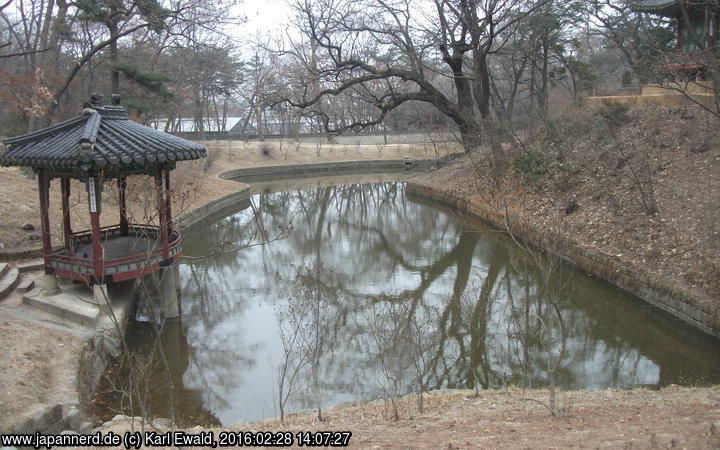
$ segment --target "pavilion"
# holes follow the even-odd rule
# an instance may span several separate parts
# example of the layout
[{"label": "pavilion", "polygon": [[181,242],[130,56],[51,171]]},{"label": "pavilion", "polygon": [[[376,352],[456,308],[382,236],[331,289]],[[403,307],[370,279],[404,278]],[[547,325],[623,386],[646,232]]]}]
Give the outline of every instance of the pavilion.
[{"label": "pavilion", "polygon": [[658,69],[666,73],[683,74],[691,79],[701,80],[705,78],[708,58],[717,58],[718,47],[717,43],[718,21],[720,21],[720,5],[717,0],[638,0],[633,5],[633,11],[661,16],[675,20],[676,26],[676,54],[667,56],[667,62]]},{"label": "pavilion", "polygon": [[[30,166],[37,175],[39,189],[42,248],[45,274],[93,285],[103,285],[142,277],[172,265],[181,255],[181,235],[173,228],[170,188],[170,171],[174,169],[177,161],[200,159],[206,156],[206,149],[202,146],[139,124],[129,120],[127,110],[121,106],[119,96],[113,96],[112,105],[102,105],[102,97],[94,95],[91,102],[84,105],[82,115],[46,128],[6,140],[6,153],[0,157],[0,164],[4,166]],[[126,201],[127,177],[131,175],[144,175],[153,177],[157,195],[158,224],[129,223]],[[80,180],[85,186],[91,229],[84,231],[74,231],[70,213],[70,179]],[[58,178],[61,191],[63,244],[52,248],[49,207],[50,201],[50,183]],[[113,180],[117,183],[119,219],[116,225],[101,228],[103,186]]]},{"label": "pavilion", "polygon": [[588,103],[597,105],[608,104],[627,104],[631,105],[652,104],[675,106],[701,105],[711,109],[716,107],[717,89],[711,73],[717,74],[720,61],[720,48],[717,44],[718,23],[720,19],[720,3],[716,0],[635,0],[630,3],[632,11],[662,16],[674,20],[676,25],[676,51],[663,54],[657,64],[647,69],[654,73],[655,83],[624,89],[617,95],[587,96]]}]

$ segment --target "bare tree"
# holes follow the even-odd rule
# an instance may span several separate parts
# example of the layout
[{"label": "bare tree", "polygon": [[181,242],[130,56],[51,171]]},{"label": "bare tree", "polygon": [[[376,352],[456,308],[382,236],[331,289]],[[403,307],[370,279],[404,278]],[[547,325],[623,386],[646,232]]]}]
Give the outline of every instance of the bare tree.
[{"label": "bare tree", "polygon": [[[512,209],[513,194],[524,181],[521,175],[515,177],[496,173],[482,163],[482,159],[475,159],[474,164],[479,183],[489,187],[489,192],[482,196],[482,200],[498,220],[500,228],[511,238],[514,250],[511,254],[511,263],[517,275],[521,278],[523,287],[519,302],[514,301],[512,289],[507,290],[512,311],[510,315],[514,320],[507,324],[509,338],[514,341],[525,387],[530,387],[530,371],[535,370],[538,364],[530,360],[530,354],[542,355],[542,364],[549,391],[547,403],[527,396],[526,400],[541,403],[555,418],[561,414],[562,409],[558,402],[558,379],[567,355],[567,328],[560,304],[569,295],[572,270],[563,260],[569,242],[564,229],[564,211],[558,211],[557,216],[548,218],[544,226],[538,229],[530,230],[517,221]],[[478,304],[490,302],[491,293],[484,284],[490,280],[489,275],[481,287],[480,296],[486,298]]]},{"label": "bare tree", "polygon": [[321,384],[322,380],[322,362],[332,355],[337,339],[337,309],[338,295],[337,291],[333,289],[332,272],[323,268],[321,262],[316,262],[313,266],[299,269],[296,280],[299,288],[299,298],[294,300],[302,305],[303,315],[293,319],[302,323],[301,346],[300,350],[304,355],[310,370],[309,385],[317,414],[318,421],[323,421]]},{"label": "bare tree", "polygon": [[[87,2],[17,0],[2,3],[0,11],[0,24],[4,26],[0,31],[0,61],[13,60],[10,65],[2,64],[0,71],[9,73],[16,81],[26,79],[27,89],[36,106],[30,110],[23,104],[18,106],[30,111],[27,122],[29,130],[40,125],[40,121],[51,122],[72,96],[77,84],[97,81],[94,73],[100,62],[107,62],[111,92],[119,92],[120,68],[123,48],[131,44],[129,37],[142,41],[150,39],[157,42],[159,51],[214,33],[222,33],[222,25],[229,21],[235,23],[230,14],[231,2],[216,2],[211,5],[197,0],[183,0],[179,2],[118,0]],[[145,62],[151,65],[157,62],[158,53]],[[13,89],[2,85],[0,91]],[[18,102],[29,102],[20,98]]]},{"label": "bare tree", "polygon": [[[588,3],[589,16],[595,25],[594,31],[602,36],[623,54],[627,63],[634,72],[641,84],[652,82],[660,85],[670,92],[682,94],[688,101],[720,118],[720,59],[715,48],[713,35],[717,27],[714,17],[720,10],[715,2],[675,2],[673,12],[646,14],[637,12],[638,4],[628,1],[615,2],[597,0]],[[691,18],[704,16],[704,21],[694,26]],[[703,79],[712,82],[703,84]]]},{"label": "bare tree", "polygon": [[[417,101],[431,104],[458,126],[466,152],[473,151],[494,136],[490,102],[491,59],[502,45],[499,36],[513,32],[520,22],[544,3],[531,1],[435,0],[431,10],[407,1],[366,0],[362,1],[326,0],[312,2],[306,0],[296,3],[299,25],[311,38],[310,46],[318,52],[317,67],[306,63],[286,99],[294,106],[309,109],[322,120],[326,129],[335,132],[378,124],[394,109],[407,102]],[[312,109],[327,97],[346,96],[374,106],[375,116],[333,126],[327,110],[320,108]],[[290,53],[302,62],[310,60],[297,50],[303,46],[296,45]],[[497,161],[504,161],[501,146],[491,146]]]},{"label": "bare tree", "polygon": [[278,405],[281,423],[284,423],[288,403],[295,395],[297,387],[296,383],[300,374],[307,363],[306,354],[300,351],[301,345],[302,321],[297,319],[305,315],[304,304],[298,305],[289,299],[287,311],[276,309],[275,313],[279,328],[282,345],[282,359],[277,368]]},{"label": "bare tree", "polygon": [[634,2],[627,0],[616,1],[606,0],[593,0],[585,3],[588,20],[592,26],[591,33],[602,36],[607,45],[621,53],[627,65],[633,70],[635,75],[643,83],[650,79],[648,69],[662,52],[670,51],[673,38],[672,33],[668,19],[653,15],[640,14],[633,10]]},{"label": "bare tree", "polygon": [[385,397],[391,401],[393,419],[396,421],[401,420],[396,400],[406,391],[409,374],[412,369],[412,358],[408,348],[410,340],[409,338],[410,326],[408,322],[410,303],[401,298],[394,298],[390,296],[381,301],[372,303],[367,309],[365,315],[365,321],[369,331],[370,345],[379,362],[382,373],[381,388]]},{"label": "bare tree", "polygon": [[657,213],[657,205],[655,197],[654,169],[650,153],[646,148],[644,151],[638,150],[638,145],[624,138],[620,130],[622,125],[631,121],[629,106],[618,104],[608,104],[600,108],[599,112],[606,124],[606,128],[613,142],[612,146],[617,160],[616,170],[622,170],[626,168],[630,174],[630,179],[633,186],[638,191],[640,204],[646,214],[651,215]]},{"label": "bare tree", "polygon": [[268,129],[265,111],[270,105],[266,95],[273,90],[273,86],[276,82],[276,73],[274,69],[276,65],[275,55],[267,51],[265,45],[256,45],[252,56],[247,62],[244,68],[242,83],[237,91],[247,107],[247,113],[242,123],[241,134],[247,134],[248,126],[254,122],[254,135],[262,140]]},{"label": "bare tree", "polygon": [[559,392],[558,378],[561,373],[567,350],[567,329],[560,305],[561,300],[568,295],[570,286],[569,276],[572,270],[563,262],[565,240],[560,223],[538,233],[532,246],[520,241],[512,234],[513,242],[523,250],[522,254],[514,253],[513,266],[520,277],[524,279],[522,295],[519,302],[512,305],[515,310],[511,316],[517,319],[507,326],[513,328],[507,334],[518,341],[518,357],[525,372],[525,387],[529,388],[528,381],[528,371],[532,370],[532,364],[528,359],[532,347],[540,348],[535,354],[542,355],[544,360],[543,366],[548,386],[548,398],[547,402],[528,397],[525,399],[542,404],[556,418],[564,411],[558,399]]},{"label": "bare tree", "polygon": [[422,310],[409,311],[408,324],[409,328],[407,334],[409,345],[410,362],[415,371],[415,383],[417,387],[418,399],[418,408],[421,414],[424,412],[424,394],[428,389],[428,379],[431,373],[433,366],[433,357],[436,353],[436,349],[439,345],[437,333],[434,329],[433,322],[438,313],[434,308],[428,305],[423,305]]}]

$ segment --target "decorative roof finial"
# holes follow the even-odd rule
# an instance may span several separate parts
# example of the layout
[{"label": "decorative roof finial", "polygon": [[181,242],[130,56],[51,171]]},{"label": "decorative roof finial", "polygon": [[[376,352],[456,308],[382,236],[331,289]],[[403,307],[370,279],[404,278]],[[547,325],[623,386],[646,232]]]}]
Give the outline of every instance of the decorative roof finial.
[{"label": "decorative roof finial", "polygon": [[91,104],[94,106],[102,106],[103,99],[103,95],[95,93],[91,93]]},{"label": "decorative roof finial", "polygon": [[121,97],[120,94],[112,94],[111,99],[111,101],[112,105],[117,106],[119,106],[121,101]]}]

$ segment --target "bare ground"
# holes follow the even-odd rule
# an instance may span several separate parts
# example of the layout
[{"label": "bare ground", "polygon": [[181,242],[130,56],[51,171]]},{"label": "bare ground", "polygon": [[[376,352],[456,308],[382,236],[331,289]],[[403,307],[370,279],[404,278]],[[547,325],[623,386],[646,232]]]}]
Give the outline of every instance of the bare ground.
[{"label": "bare ground", "polygon": [[401,421],[391,421],[390,402],[376,401],[358,406],[337,408],[326,413],[327,421],[320,423],[312,413],[290,417],[285,425],[276,421],[260,423],[246,429],[269,430],[352,430],[351,446],[362,448],[661,448],[716,448],[720,443],[720,390],[713,388],[694,389],[673,387],[662,391],[632,390],[628,391],[564,392],[558,395],[564,410],[560,417],[554,419],[538,401],[547,403],[548,391],[524,391],[513,389],[505,391],[484,391],[476,398],[471,391],[453,391],[433,393],[425,398],[426,411],[419,414],[416,397],[411,396],[400,400]]},{"label": "bare ground", "polygon": [[[558,393],[558,399],[563,408],[560,417],[552,417],[542,404],[548,401],[548,391],[511,389],[499,391],[481,391],[477,397],[472,391],[439,391],[424,395],[424,411],[420,414],[416,396],[408,396],[397,400],[401,420],[393,421],[389,401],[378,400],[354,406],[339,407],[324,412],[324,420],[320,423],[312,412],[289,416],[284,423],[276,420],[210,430],[198,427],[185,431],[192,434],[211,430],[217,440],[221,431],[250,432],[351,431],[350,447],[374,449],[385,448],[408,449],[441,448],[499,448],[518,449],[541,448],[682,448],[693,449],[716,448],[720,445],[720,390],[716,388],[681,388],[673,386],[660,391],[637,390],[575,391]],[[121,433],[131,428],[131,422],[119,419],[103,430]],[[140,428],[138,422],[133,422],[136,431]]]},{"label": "bare ground", "polygon": [[46,405],[78,403],[75,392],[78,359],[85,334],[79,328],[40,312],[27,313],[20,308],[20,294],[13,293],[0,303],[0,341],[3,345],[2,358],[0,358],[0,430],[6,430],[24,414],[33,412]]}]

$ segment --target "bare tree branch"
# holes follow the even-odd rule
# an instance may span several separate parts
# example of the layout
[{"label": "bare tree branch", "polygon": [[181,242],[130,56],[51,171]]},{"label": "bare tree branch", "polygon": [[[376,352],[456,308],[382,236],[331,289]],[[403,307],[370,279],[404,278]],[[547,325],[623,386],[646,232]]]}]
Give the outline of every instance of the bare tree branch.
[{"label": "bare tree branch", "polygon": [[[31,55],[34,54],[42,53],[46,52],[50,50],[50,48],[44,48],[44,49],[28,51],[17,52],[8,54],[0,54],[0,59]],[[3,48],[7,46],[11,45],[11,43],[7,43],[7,44],[0,45],[0,48]]]}]

